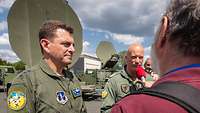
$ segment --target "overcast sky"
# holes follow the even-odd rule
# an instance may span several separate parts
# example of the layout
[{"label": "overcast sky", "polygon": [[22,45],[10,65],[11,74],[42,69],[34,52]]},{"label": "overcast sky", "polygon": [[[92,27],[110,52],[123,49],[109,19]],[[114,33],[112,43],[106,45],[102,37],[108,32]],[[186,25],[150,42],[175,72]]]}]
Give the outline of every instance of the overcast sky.
[{"label": "overcast sky", "polygon": [[[102,40],[112,41],[114,46],[118,52],[127,49],[128,45],[135,42],[141,43],[145,48],[145,56],[149,56],[150,51],[150,47],[153,41],[154,34],[156,27],[160,21],[161,16],[166,7],[169,0],[68,0],[69,4],[74,10],[77,14],[81,21],[81,23],[84,29],[83,36],[84,44],[83,42],[84,47],[83,52],[86,53],[95,54],[95,50],[99,42]],[[0,0],[0,58],[13,62],[19,60],[11,48],[9,42],[7,26],[7,20],[6,20],[8,12],[11,6],[15,0]]]}]

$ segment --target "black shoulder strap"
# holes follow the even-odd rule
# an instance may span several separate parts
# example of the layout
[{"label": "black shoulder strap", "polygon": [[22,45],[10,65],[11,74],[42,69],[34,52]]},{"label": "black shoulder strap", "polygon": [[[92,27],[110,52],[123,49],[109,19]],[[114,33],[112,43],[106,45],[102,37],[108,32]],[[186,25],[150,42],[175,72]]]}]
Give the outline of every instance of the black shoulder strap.
[{"label": "black shoulder strap", "polygon": [[180,106],[186,110],[190,113],[200,113],[200,90],[197,89],[189,85],[184,84],[179,82],[164,82],[160,84],[159,84],[154,87],[141,90],[132,92],[132,94],[146,94],[148,95],[160,97],[175,103]]}]

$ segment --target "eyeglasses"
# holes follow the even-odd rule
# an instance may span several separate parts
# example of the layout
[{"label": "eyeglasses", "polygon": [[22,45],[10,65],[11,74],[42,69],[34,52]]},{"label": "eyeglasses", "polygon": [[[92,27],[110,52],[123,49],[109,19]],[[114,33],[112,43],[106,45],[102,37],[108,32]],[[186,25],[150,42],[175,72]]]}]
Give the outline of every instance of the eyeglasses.
[{"label": "eyeglasses", "polygon": [[146,66],[152,66],[150,64],[146,64]]}]

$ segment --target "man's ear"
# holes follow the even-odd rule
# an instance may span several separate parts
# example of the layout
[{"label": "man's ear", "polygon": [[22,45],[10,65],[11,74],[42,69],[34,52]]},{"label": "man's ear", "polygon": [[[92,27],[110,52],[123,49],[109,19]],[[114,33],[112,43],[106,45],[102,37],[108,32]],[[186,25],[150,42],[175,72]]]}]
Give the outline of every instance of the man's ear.
[{"label": "man's ear", "polygon": [[159,47],[163,47],[165,44],[167,40],[166,33],[168,28],[169,22],[168,24],[169,21],[167,16],[163,16],[162,22],[161,23],[158,37],[157,41],[158,43],[157,42],[158,46]]},{"label": "man's ear", "polygon": [[48,53],[49,51],[49,46],[50,42],[46,39],[41,39],[40,42],[41,46],[43,50],[43,51]]}]

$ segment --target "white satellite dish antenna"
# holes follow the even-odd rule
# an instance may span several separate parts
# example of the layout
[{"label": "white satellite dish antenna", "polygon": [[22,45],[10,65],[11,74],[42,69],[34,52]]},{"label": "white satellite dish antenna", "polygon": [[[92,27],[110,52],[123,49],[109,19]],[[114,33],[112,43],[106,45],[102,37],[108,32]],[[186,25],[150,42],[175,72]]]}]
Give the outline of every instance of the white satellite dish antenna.
[{"label": "white satellite dish antenna", "polygon": [[65,0],[16,0],[14,4],[12,6],[9,12],[8,19],[7,17],[8,23],[9,40],[12,48],[20,59],[24,62],[29,66],[32,66],[36,64],[40,61],[41,57],[41,53],[39,43],[38,32],[39,34],[39,28],[45,20],[58,20],[62,21],[68,25],[72,26],[74,30],[74,34],[73,35],[75,42],[75,47],[76,51],[74,55],[72,63],[69,67],[71,67],[78,59],[78,58],[82,51],[82,28],[79,20],[77,16],[70,6],[69,6]]},{"label": "white satellite dish antenna", "polygon": [[109,61],[112,57],[112,56],[116,54],[117,53],[112,43],[107,41],[101,41],[97,47],[96,52],[97,57],[101,60],[104,66],[102,67],[104,67],[108,60]]}]

